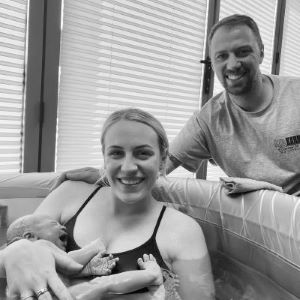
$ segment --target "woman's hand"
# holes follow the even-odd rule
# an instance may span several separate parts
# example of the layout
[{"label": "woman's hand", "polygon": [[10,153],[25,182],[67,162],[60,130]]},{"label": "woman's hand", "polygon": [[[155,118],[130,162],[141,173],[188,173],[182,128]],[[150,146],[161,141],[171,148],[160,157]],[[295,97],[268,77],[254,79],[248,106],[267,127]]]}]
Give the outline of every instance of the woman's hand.
[{"label": "woman's hand", "polygon": [[8,296],[12,299],[17,299],[37,294],[39,290],[48,289],[49,291],[41,294],[38,298],[40,300],[44,300],[53,299],[51,294],[55,294],[58,300],[69,300],[73,299],[67,288],[63,283],[56,271],[56,267],[61,272],[65,274],[74,274],[79,272],[82,268],[82,266],[74,261],[64,252],[51,243],[43,240],[33,242],[23,239],[25,240],[20,240],[10,245],[1,252],[0,261],[1,271],[6,273],[8,292]]}]

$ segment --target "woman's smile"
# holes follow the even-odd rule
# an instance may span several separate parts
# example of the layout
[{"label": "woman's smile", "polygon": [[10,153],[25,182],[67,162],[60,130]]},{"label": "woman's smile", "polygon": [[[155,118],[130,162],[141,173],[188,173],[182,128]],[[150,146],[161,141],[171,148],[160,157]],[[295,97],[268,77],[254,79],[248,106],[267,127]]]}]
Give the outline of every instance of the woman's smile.
[{"label": "woman's smile", "polygon": [[125,177],[127,178],[118,178],[119,181],[123,184],[127,186],[135,186],[139,184],[144,181],[144,178],[136,177],[131,178]]}]

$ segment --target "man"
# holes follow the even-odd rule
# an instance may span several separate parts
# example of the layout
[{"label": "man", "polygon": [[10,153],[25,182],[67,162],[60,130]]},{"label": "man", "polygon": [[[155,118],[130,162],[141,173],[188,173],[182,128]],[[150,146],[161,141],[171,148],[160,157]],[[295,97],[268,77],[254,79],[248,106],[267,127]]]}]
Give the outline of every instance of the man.
[{"label": "man", "polygon": [[213,68],[225,90],[208,101],[201,110],[193,115],[172,143],[170,149],[170,159],[167,172],[171,171],[180,165],[191,171],[196,171],[202,159],[213,159],[224,171],[229,176],[247,178],[269,182],[282,187],[286,193],[300,195],[300,78],[287,78],[271,75],[266,76],[262,74],[259,67],[264,57],[264,48],[257,25],[250,17],[242,15],[233,15],[219,21],[212,29],[209,38],[210,54]]},{"label": "man", "polygon": [[[200,111],[195,112],[171,144],[169,159],[167,163],[167,173],[169,173],[180,165],[193,172],[197,170],[203,159],[212,159],[221,167],[228,176],[233,177],[248,178],[271,183],[283,188],[284,192],[300,196],[300,78],[291,78],[272,75],[263,75],[259,69],[264,57],[264,46],[256,23],[250,17],[243,15],[232,15],[221,20],[212,28],[209,37],[210,54],[213,68],[225,90],[212,98],[204,105]],[[77,172],[66,175],[69,179],[78,179],[91,177],[97,173],[89,173],[88,169],[84,169],[88,172],[77,177]]]}]

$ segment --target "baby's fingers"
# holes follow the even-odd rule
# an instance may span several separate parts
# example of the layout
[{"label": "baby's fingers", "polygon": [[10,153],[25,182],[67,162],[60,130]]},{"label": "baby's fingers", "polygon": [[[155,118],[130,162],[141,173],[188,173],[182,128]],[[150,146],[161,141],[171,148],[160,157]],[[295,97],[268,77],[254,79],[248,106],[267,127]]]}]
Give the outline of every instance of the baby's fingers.
[{"label": "baby's fingers", "polygon": [[113,258],[107,261],[107,266],[109,269],[113,269],[116,265],[116,264],[119,260],[118,256],[117,258]]}]

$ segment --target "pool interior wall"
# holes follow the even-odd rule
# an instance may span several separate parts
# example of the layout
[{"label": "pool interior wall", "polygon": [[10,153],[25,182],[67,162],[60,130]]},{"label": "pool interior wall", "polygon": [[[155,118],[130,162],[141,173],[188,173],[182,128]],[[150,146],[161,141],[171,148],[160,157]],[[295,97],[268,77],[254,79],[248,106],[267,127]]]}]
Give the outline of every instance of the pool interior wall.
[{"label": "pool interior wall", "polygon": [[211,258],[213,270],[216,294],[216,300],[299,300],[300,298],[294,296],[269,278],[264,275],[253,268],[238,261],[220,252],[211,252]]}]

